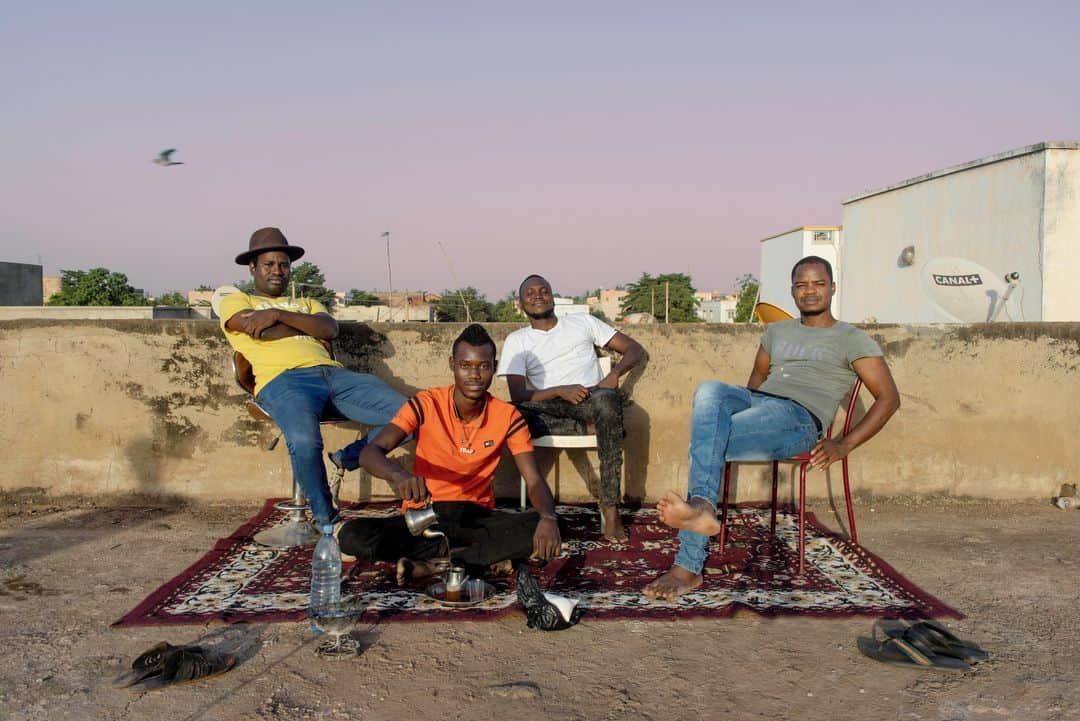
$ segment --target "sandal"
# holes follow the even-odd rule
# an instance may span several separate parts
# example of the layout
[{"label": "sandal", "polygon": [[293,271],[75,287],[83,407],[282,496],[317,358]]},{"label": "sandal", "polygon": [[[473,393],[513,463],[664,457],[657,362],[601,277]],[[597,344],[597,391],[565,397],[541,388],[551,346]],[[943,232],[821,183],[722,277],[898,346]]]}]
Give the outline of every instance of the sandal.
[{"label": "sandal", "polygon": [[892,638],[900,638],[922,646],[937,654],[958,658],[969,663],[981,662],[989,659],[989,654],[974,642],[960,639],[940,624],[931,620],[921,620],[909,623],[902,620],[888,620],[882,619],[876,624],[885,635]]},{"label": "sandal", "polygon": [[174,646],[166,642],[161,642],[141,654],[133,661],[131,670],[125,672],[116,679],[115,685],[122,688],[138,686],[142,689],[154,689],[170,685],[186,683],[217,675],[232,668],[237,660],[235,655],[204,649],[199,646]]},{"label": "sandal", "polygon": [[[876,622],[873,629],[873,638],[859,637],[856,642],[861,653],[880,662],[901,667],[954,672],[964,672],[972,670],[969,664],[956,657],[935,653],[933,649],[921,641],[906,637],[890,636],[886,628],[895,629],[895,625]],[[884,638],[879,638],[879,633],[884,634]]]},{"label": "sandal", "polygon": [[165,663],[162,672],[143,681],[141,686],[145,689],[156,689],[171,685],[181,685],[213,677],[228,671],[235,666],[237,659],[235,655],[222,653],[197,646],[182,646],[165,654]]},{"label": "sandal", "polygon": [[163,671],[165,664],[165,655],[178,648],[166,642],[160,642],[135,658],[131,665],[131,669],[122,673],[114,680],[114,685],[119,688],[129,687]]}]

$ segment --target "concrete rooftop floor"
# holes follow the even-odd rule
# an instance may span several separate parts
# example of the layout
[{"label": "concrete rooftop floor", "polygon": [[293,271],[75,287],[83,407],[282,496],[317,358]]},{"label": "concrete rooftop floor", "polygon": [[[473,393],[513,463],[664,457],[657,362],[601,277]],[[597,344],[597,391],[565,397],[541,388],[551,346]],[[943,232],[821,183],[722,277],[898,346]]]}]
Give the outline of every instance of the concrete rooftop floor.
[{"label": "concrete rooftop floor", "polygon": [[[491,622],[392,624],[367,629],[368,649],[357,659],[337,663],[316,659],[306,624],[109,629],[109,625],[159,585],[191,564],[256,510],[257,505],[212,506],[134,497],[51,498],[29,491],[3,494],[0,515],[0,644],[7,658],[0,666],[0,718],[20,721],[34,719],[404,719],[684,719],[1080,719],[1079,512],[1061,512],[1043,501],[993,502],[947,498],[860,500],[856,510],[862,542],[918,585],[968,616],[949,626],[989,650],[993,658],[965,676],[900,669],[873,662],[857,653],[855,638],[870,631],[871,619],[762,618],[747,612],[725,620],[589,622],[562,633],[544,634],[526,628],[522,615]],[[113,689],[110,682],[136,654],[162,639],[181,644],[208,637],[236,648],[242,660],[230,673],[206,682],[144,693]],[[813,510],[835,528],[823,501]]]}]

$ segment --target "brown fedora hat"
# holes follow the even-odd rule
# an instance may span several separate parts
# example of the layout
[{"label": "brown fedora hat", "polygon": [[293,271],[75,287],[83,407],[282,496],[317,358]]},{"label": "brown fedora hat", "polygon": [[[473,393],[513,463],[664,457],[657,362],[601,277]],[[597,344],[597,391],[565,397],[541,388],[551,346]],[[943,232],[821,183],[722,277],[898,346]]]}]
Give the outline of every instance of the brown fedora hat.
[{"label": "brown fedora hat", "polygon": [[246,265],[255,257],[263,252],[274,251],[283,251],[288,255],[291,261],[295,261],[304,255],[304,250],[301,246],[290,245],[280,229],[273,227],[266,227],[255,231],[250,238],[248,251],[238,255],[235,260],[237,264]]}]

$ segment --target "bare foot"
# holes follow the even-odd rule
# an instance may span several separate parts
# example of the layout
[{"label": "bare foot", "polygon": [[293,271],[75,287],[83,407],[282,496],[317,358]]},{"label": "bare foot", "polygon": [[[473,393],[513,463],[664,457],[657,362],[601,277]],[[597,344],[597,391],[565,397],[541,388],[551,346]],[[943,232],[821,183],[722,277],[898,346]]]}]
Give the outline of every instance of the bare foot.
[{"label": "bare foot", "polygon": [[441,570],[439,564],[428,561],[416,560],[403,557],[398,560],[396,568],[396,581],[399,586],[405,585],[411,581],[426,578],[436,574]]},{"label": "bare foot", "polygon": [[629,539],[629,535],[622,523],[618,508],[615,504],[610,506],[599,506],[601,516],[602,530],[602,534],[605,539],[614,542],[624,542]]},{"label": "bare foot", "polygon": [[702,498],[695,498],[689,503],[671,491],[666,494],[657,504],[657,510],[661,521],[672,528],[683,529],[709,536],[720,533],[722,526],[716,515],[716,511],[714,507]]},{"label": "bare foot", "polygon": [[668,571],[647,585],[641,592],[647,597],[664,600],[670,600],[697,588],[703,583],[703,575],[695,574],[679,566],[675,565]]}]

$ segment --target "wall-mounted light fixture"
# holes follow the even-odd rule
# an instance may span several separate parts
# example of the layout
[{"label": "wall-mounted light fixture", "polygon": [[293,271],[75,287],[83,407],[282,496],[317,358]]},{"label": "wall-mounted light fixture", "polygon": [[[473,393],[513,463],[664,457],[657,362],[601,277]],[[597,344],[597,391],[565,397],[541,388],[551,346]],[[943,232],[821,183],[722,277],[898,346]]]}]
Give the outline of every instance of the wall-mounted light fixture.
[{"label": "wall-mounted light fixture", "polygon": [[915,261],[915,247],[912,245],[904,248],[900,254],[900,261],[903,266],[911,266]]}]

